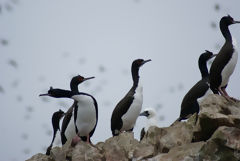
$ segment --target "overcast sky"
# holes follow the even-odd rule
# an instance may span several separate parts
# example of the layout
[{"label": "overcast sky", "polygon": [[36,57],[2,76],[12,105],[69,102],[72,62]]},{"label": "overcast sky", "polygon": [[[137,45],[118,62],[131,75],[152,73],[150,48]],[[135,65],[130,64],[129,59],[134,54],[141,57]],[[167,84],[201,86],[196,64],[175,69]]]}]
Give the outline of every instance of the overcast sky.
[{"label": "overcast sky", "polygon": [[[119,1],[107,0],[74,0],[70,1],[44,0],[0,0],[0,87],[1,116],[0,121],[0,149],[1,160],[20,161],[26,159],[39,152],[45,153],[46,148],[50,143],[52,135],[51,122],[52,113],[60,109],[66,111],[71,104],[73,100],[48,98],[41,98],[37,96],[41,93],[45,93],[51,87],[69,89],[69,84],[72,77],[78,74],[85,76],[95,76],[96,78],[79,86],[79,90],[93,95],[97,100],[99,107],[99,122],[92,139],[94,143],[105,140],[111,136],[110,125],[111,114],[115,106],[131,87],[132,83],[130,69],[132,61],[138,58],[151,59],[153,61],[144,65],[140,70],[141,83],[144,90],[144,99],[143,108],[152,107],[158,111],[160,127],[167,126],[173,122],[179,115],[181,101],[186,93],[201,77],[197,63],[199,55],[206,49],[216,53],[224,42],[223,38],[219,30],[218,23],[221,17],[229,14],[237,20],[240,20],[239,8],[240,0],[218,1],[198,1],[184,0],[180,1],[140,0],[123,0]],[[227,90],[232,97],[240,98],[240,86],[238,85],[240,76],[239,62],[229,82]],[[135,137],[139,138],[140,132],[145,120],[144,118],[139,118],[134,131]],[[240,42],[240,25],[234,25],[229,28],[236,39]]]}]

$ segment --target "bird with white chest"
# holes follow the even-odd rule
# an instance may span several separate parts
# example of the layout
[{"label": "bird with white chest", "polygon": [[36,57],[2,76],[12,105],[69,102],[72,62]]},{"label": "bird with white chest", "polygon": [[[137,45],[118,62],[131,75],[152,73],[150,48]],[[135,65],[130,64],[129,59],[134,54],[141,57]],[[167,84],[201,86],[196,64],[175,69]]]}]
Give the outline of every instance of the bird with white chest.
[{"label": "bird with white chest", "polygon": [[[75,100],[73,104],[66,113],[62,123],[61,132],[61,136],[62,144],[65,144],[67,140],[70,140],[76,136],[76,131],[74,119],[74,107],[75,107],[77,102]],[[95,77],[90,77],[86,78],[80,75],[76,75],[78,76],[74,76],[71,80],[70,85],[71,92],[72,91],[76,93],[80,93],[79,92],[78,86],[82,83],[86,81],[94,78]]]},{"label": "bird with white chest", "polygon": [[77,87],[81,82],[94,78],[94,77],[85,78],[79,75],[79,76],[74,77],[71,82],[71,90],[55,89],[51,87],[47,94],[42,94],[39,96],[49,96],[57,98],[70,98],[74,100],[74,103],[66,113],[62,123],[61,134],[62,143],[64,144],[67,140],[72,139],[76,134],[84,141],[90,142],[90,138],[93,134],[95,130],[98,120],[98,107],[96,99],[91,95],[86,93],[80,92],[78,91]]},{"label": "bird with white chest", "polygon": [[214,94],[219,94],[219,93],[229,101],[237,99],[235,99],[229,96],[226,90],[227,84],[228,86],[229,79],[233,72],[237,63],[238,55],[236,48],[236,41],[232,36],[230,32],[228,27],[233,24],[240,23],[240,21],[236,21],[229,15],[221,18],[219,26],[223,36],[224,36],[225,40],[224,44],[217,55],[211,66],[209,80],[210,78],[210,87]]},{"label": "bird with white chest", "polygon": [[112,135],[115,136],[120,134],[120,132],[127,131],[132,131],[136,122],[137,118],[141,112],[143,101],[142,87],[139,83],[139,70],[142,65],[152,60],[148,59],[150,60],[136,59],[138,60],[134,60],[132,64],[131,69],[133,84],[132,88],[129,91],[125,96],[116,106],[112,114],[111,121],[111,125]]}]

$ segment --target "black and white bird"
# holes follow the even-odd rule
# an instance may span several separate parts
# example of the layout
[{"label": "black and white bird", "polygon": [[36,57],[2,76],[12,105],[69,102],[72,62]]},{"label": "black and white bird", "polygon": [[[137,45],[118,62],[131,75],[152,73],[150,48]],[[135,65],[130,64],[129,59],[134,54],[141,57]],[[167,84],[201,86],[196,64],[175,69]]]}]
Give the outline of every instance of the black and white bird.
[{"label": "black and white bird", "polygon": [[[79,90],[73,90],[72,85],[71,87],[71,91],[69,90],[58,89],[54,89],[51,87],[47,94],[42,94],[39,96],[49,96],[57,98],[70,98],[74,100],[74,103],[72,107],[68,111],[65,115],[63,122],[61,131],[62,141],[63,142],[69,139],[72,139],[72,136],[74,136],[74,132],[72,132],[73,125],[75,129],[75,134],[77,133],[78,136],[84,141],[90,142],[90,138],[93,134],[95,130],[98,120],[98,107],[96,99],[91,95],[86,93],[80,92],[77,91]],[[76,81],[76,83],[75,87],[82,82],[86,80],[88,80],[93,78],[95,77],[85,78],[81,76],[78,76],[78,81]],[[72,117],[74,118],[73,120],[73,124],[72,123]],[[64,135],[65,137],[66,140],[64,140]]]},{"label": "black and white bird", "polygon": [[50,152],[51,150],[56,137],[56,136],[60,136],[60,130],[59,123],[62,118],[63,117],[65,113],[61,110],[54,112],[52,116],[52,122],[53,132],[53,136],[50,146],[47,148],[46,155],[50,155]]},{"label": "black and white bird", "polygon": [[154,126],[158,126],[158,121],[157,114],[155,110],[156,109],[151,108],[147,108],[138,116],[143,116],[147,117],[147,119],[146,124],[144,128],[142,128],[140,136],[140,140],[144,139],[143,138],[147,132],[149,128],[149,127]]},{"label": "black and white bird", "polygon": [[[73,139],[76,135],[77,134],[76,131],[74,119],[74,107],[75,107],[77,103],[78,102],[74,100],[74,101],[73,105],[69,108],[65,115],[62,123],[61,132],[61,136],[62,144],[65,144],[67,140],[69,140]],[[73,91],[75,93],[79,93],[78,86],[85,81],[95,78],[93,77],[84,78],[83,76],[79,75],[77,75],[71,79],[70,86],[71,91]],[[90,137],[94,134],[92,133],[91,133]]]},{"label": "black and white bird", "polygon": [[227,85],[228,85],[229,79],[233,72],[235,68],[237,62],[238,56],[238,54],[236,50],[236,40],[232,37],[228,27],[233,24],[240,23],[240,21],[236,21],[229,15],[221,18],[220,23],[220,29],[225,39],[225,43],[224,44],[220,50],[212,64],[211,68],[210,69],[210,87],[214,94],[220,94],[230,101],[230,100],[234,99],[229,96],[225,89],[226,89]]},{"label": "black and white bird", "polygon": [[199,114],[199,103],[198,101],[204,97],[205,97],[211,93],[211,91],[209,88],[209,73],[207,67],[207,61],[214,57],[215,56],[217,56],[211,52],[206,50],[205,53],[201,54],[198,61],[198,65],[201,73],[202,79],[195,84],[187,93],[184,97],[181,104],[181,109],[179,118],[175,121],[180,121],[186,119],[190,118],[188,117],[195,113]]},{"label": "black and white bird", "polygon": [[131,68],[132,77],[133,81],[133,85],[132,87],[122,100],[117,104],[112,114],[111,121],[111,127],[112,135],[115,136],[120,134],[120,132],[125,131],[132,131],[134,127],[136,120],[139,115],[141,111],[143,100],[142,87],[139,83],[139,70],[142,65],[152,60],[148,60],[138,59],[133,61]]}]

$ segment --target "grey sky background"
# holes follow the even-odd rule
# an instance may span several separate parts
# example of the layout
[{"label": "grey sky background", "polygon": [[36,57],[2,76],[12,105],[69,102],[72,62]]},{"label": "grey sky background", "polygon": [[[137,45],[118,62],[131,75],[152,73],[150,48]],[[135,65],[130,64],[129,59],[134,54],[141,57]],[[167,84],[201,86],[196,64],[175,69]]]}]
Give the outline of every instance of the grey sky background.
[{"label": "grey sky background", "polygon": [[[59,109],[66,111],[71,104],[73,100],[48,98],[41,98],[37,96],[47,91],[50,87],[69,89],[69,83],[72,77],[78,74],[85,76],[95,76],[96,78],[79,86],[79,90],[91,94],[97,99],[99,107],[99,122],[92,139],[94,143],[105,140],[111,136],[110,125],[111,114],[116,104],[128,91],[132,84],[130,69],[132,61],[137,58],[152,59],[152,62],[146,64],[140,70],[141,83],[144,91],[144,99],[143,108],[152,107],[158,111],[160,127],[167,126],[173,122],[179,115],[181,101],[185,94],[201,77],[197,63],[199,55],[207,49],[217,54],[224,41],[218,26],[219,21],[221,17],[229,14],[237,20],[240,20],[240,14],[239,9],[240,1],[236,0],[206,1],[176,0],[172,1],[148,0],[123,0],[119,1],[105,0],[100,1],[94,0],[85,1],[81,0],[64,1],[50,0],[0,0],[1,9],[0,14],[0,100],[1,104],[0,125],[0,154],[2,160],[19,161],[27,159],[34,154],[45,151],[51,140],[52,135],[51,120],[52,113]],[[232,76],[227,90],[231,96],[240,99],[240,92],[239,79],[240,75],[239,62]],[[140,131],[144,124],[145,118],[139,118],[134,131],[135,137],[139,139]],[[234,25],[229,28],[238,42],[240,41],[240,25]],[[219,10],[214,9],[219,3]],[[217,24],[216,29],[213,24]]]}]

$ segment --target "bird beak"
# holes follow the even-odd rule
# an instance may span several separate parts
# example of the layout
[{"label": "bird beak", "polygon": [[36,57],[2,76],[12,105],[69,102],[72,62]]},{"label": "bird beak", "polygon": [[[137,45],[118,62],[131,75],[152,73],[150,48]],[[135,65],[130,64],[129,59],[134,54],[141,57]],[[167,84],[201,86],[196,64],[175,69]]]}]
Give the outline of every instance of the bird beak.
[{"label": "bird beak", "polygon": [[210,57],[212,58],[218,55],[216,54],[214,54]]},{"label": "bird beak", "polygon": [[150,59],[146,60],[145,59],[142,63],[142,65],[152,60]]},{"label": "bird beak", "polygon": [[145,111],[141,113],[140,112],[139,116],[147,116],[146,111]]},{"label": "bird beak", "polygon": [[233,21],[234,25],[236,23],[240,23],[240,21]]},{"label": "bird beak", "polygon": [[46,94],[41,94],[38,96],[50,96],[48,93]]},{"label": "bird beak", "polygon": [[89,80],[94,78],[96,77],[87,77],[89,78],[84,78],[84,81]]}]

